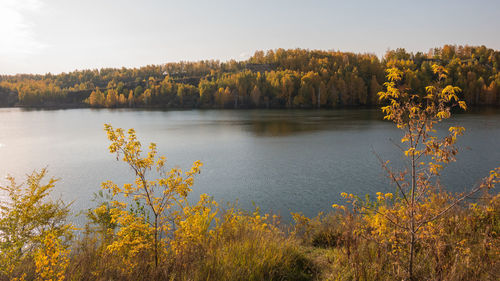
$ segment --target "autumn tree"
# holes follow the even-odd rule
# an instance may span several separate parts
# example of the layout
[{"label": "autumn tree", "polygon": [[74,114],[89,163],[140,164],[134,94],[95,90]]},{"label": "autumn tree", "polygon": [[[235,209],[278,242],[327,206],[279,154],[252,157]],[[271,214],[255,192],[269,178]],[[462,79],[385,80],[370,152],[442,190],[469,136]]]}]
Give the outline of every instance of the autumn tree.
[{"label": "autumn tree", "polygon": [[255,85],[250,94],[250,96],[252,103],[255,107],[259,107],[260,103],[261,96],[261,92],[257,85]]},{"label": "autumn tree", "polygon": [[124,94],[120,94],[118,98],[118,103],[120,107],[123,107],[127,105],[127,99]]},{"label": "autumn tree", "polygon": [[[318,73],[311,71],[302,76],[302,83],[301,81],[302,87],[302,95],[306,95],[304,97],[305,100],[310,99],[312,106],[320,107],[321,94],[321,88],[319,87],[321,80],[319,79],[321,79]],[[323,95],[325,94],[327,93],[323,93]]]},{"label": "autumn tree", "polygon": [[[69,211],[68,205],[59,200],[50,200],[49,196],[56,182],[53,178],[46,183],[42,182],[47,174],[47,169],[43,169],[39,172],[35,171],[28,175],[25,183],[18,184],[13,177],[8,176],[8,186],[0,186],[0,190],[8,199],[0,202],[0,278],[7,277],[11,278],[24,276],[28,273],[30,261],[34,258],[41,257],[48,251],[55,255],[65,256],[67,246],[66,242],[71,238],[72,226],[66,222]],[[62,260],[54,259],[52,265],[58,268],[65,268],[66,262]],[[57,249],[48,249],[50,243],[57,243]],[[44,265],[39,268],[37,263],[37,272],[46,272]],[[24,265],[24,270],[20,269]],[[59,275],[61,270],[57,271]]]},{"label": "autumn tree", "polygon": [[105,106],[109,108],[114,107],[116,106],[119,100],[119,97],[117,91],[114,89],[109,89],[107,92],[105,103]]},{"label": "autumn tree", "polygon": [[127,102],[129,107],[134,107],[135,105],[135,101],[134,92],[131,90],[130,90],[128,95]]},{"label": "autumn tree", "polygon": [[381,85],[378,82],[375,75],[373,75],[370,81],[369,92],[369,98],[370,104],[375,105],[373,104],[378,104],[378,94],[382,89]]},{"label": "autumn tree", "polygon": [[381,164],[398,190],[393,201],[393,194],[377,193],[377,199],[374,204],[351,194],[342,194],[353,206],[354,210],[364,214],[367,222],[365,232],[374,239],[388,246],[394,254],[395,264],[406,263],[405,269],[409,280],[416,280],[415,271],[415,258],[417,246],[422,247],[425,240],[434,235],[433,224],[455,206],[480,190],[492,188],[500,176],[500,168],[493,170],[489,176],[468,192],[454,197],[436,191],[440,188],[438,178],[441,171],[447,163],[454,161],[458,150],[455,145],[458,137],[466,130],[462,127],[449,126],[447,135],[439,137],[435,130],[436,124],[445,119],[450,118],[452,107],[466,108],[466,103],[458,98],[460,88],[442,83],[447,78],[447,71],[443,66],[433,65],[432,69],[436,77],[436,82],[426,87],[426,95],[420,95],[413,92],[405,83],[406,74],[412,72],[394,67],[387,70],[388,82],[384,83],[386,91],[379,93],[379,99],[387,104],[382,107],[386,119],[395,123],[404,133],[401,141],[402,145],[396,145],[402,150],[408,168],[400,170],[393,169],[388,161],[384,161],[379,157]]},{"label": "autumn tree", "polygon": [[[166,234],[174,230],[172,223],[177,216],[179,211],[187,204],[186,199],[194,182],[194,175],[200,172],[201,162],[196,160],[190,170],[184,173],[178,168],[166,169],[165,165],[166,161],[165,157],[157,156],[156,144],[150,143],[147,155],[142,157],[142,144],[138,141],[134,130],[130,129],[126,135],[122,128],[115,129],[109,125],[104,125],[108,138],[111,142],[109,149],[111,153],[116,154],[117,158],[128,164],[135,174],[136,178],[133,184],[125,184],[121,187],[110,181],[102,183],[103,189],[110,189],[114,195],[122,195],[126,197],[131,197],[134,202],[146,207],[152,217],[148,217],[145,212],[134,213],[129,211],[129,204],[123,201],[115,200],[111,202],[112,208],[111,213],[114,221],[121,226],[117,234],[120,239],[114,241],[108,248],[112,251],[120,253],[126,249],[124,253],[139,252],[143,249],[153,249],[153,259],[156,267],[160,260],[161,243]],[[155,179],[151,178],[151,173],[156,173],[159,177]]]},{"label": "autumn tree", "polygon": [[199,88],[200,101],[201,105],[208,106],[214,104],[214,95],[217,89],[216,87],[216,83],[212,81],[208,81],[204,79],[200,81],[198,88]]},{"label": "autumn tree", "polygon": [[295,73],[290,71],[291,72],[284,72],[280,82],[281,86],[281,90],[280,97],[286,100],[286,107],[288,108],[292,108],[293,94],[296,90],[297,85],[298,81],[297,77]]},{"label": "autumn tree", "polygon": [[93,107],[98,107],[105,106],[106,100],[104,93],[101,92],[99,88],[96,89],[96,90],[91,93],[88,99],[88,103]]}]

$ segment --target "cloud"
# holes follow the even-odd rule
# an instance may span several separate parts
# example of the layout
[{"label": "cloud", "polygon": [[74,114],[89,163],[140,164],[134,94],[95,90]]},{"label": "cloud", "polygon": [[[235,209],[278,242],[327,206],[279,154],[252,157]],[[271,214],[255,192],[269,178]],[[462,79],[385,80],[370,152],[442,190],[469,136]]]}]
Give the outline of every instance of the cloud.
[{"label": "cloud", "polygon": [[32,14],[39,13],[43,6],[43,3],[39,0],[0,0],[0,56],[13,58],[24,57],[30,54],[37,53],[46,46],[36,38],[34,31],[34,25],[29,19],[29,15]]}]

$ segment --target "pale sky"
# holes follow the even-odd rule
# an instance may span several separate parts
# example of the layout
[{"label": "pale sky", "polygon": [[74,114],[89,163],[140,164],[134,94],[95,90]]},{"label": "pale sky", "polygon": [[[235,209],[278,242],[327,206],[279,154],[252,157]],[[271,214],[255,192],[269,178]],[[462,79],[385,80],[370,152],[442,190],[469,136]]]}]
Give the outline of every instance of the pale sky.
[{"label": "pale sky", "polygon": [[402,47],[410,51],[424,51],[447,44],[472,45],[483,45],[500,50],[500,0],[434,0],[430,1],[390,0],[329,1],[315,0],[302,1],[288,0],[247,1],[231,0],[136,0],[0,0],[0,74],[31,73],[57,73],[83,69],[109,67],[132,67],[184,60],[193,61],[204,59],[246,59],[257,50],[264,50],[280,48],[299,48],[335,50],[376,54],[381,57],[387,49]]}]

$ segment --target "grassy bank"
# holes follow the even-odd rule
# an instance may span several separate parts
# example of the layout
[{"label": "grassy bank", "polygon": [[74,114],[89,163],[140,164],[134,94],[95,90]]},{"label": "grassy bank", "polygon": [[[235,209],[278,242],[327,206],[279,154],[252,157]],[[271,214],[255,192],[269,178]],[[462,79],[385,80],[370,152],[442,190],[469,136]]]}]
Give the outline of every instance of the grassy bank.
[{"label": "grassy bank", "polygon": [[[16,278],[29,280],[82,280],[405,280],[407,275],[408,244],[403,234],[374,213],[361,214],[348,209],[340,209],[311,218],[294,213],[295,222],[290,225],[281,225],[278,218],[257,212],[245,212],[232,206],[221,208],[207,198],[202,202],[192,207],[175,230],[161,239],[158,266],[154,263],[153,232],[140,216],[126,218],[127,222],[117,223],[113,218],[113,208],[107,202],[89,213],[89,225],[77,236],[71,236],[63,215],[67,210],[48,201],[36,206],[45,210],[45,215],[59,213],[59,217],[37,221],[34,216],[21,209],[10,213],[10,222],[3,217],[0,224],[2,231],[14,232],[18,237],[9,237],[1,242],[2,247],[0,280],[12,280]],[[428,232],[416,245],[415,280],[497,280],[500,263],[500,194],[494,195],[484,191],[480,199],[462,204],[429,225]],[[438,208],[451,202],[454,197],[444,192],[437,192],[428,203],[431,207]],[[21,232],[30,227],[34,227],[31,232]],[[43,223],[45,233],[39,233]],[[31,222],[23,216],[36,221]]]}]

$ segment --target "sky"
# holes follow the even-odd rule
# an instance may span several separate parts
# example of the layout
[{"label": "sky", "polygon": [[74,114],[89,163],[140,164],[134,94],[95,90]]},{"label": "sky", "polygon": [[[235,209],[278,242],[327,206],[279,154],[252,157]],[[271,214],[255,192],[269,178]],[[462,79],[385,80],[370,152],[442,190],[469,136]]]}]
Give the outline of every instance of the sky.
[{"label": "sky", "polygon": [[490,48],[500,50],[500,0],[494,0],[412,0],[358,0],[342,1],[310,0],[306,1],[284,0],[249,1],[231,0],[84,0],[0,0],[0,74],[33,73],[57,73],[106,67],[133,67],[170,62],[216,59],[223,61],[231,59],[241,60],[249,57],[257,50],[266,50],[280,48],[296,48],[336,50],[360,53],[373,53],[381,57],[389,49],[404,48],[410,51],[424,51],[447,44],[468,45],[485,45]]}]

